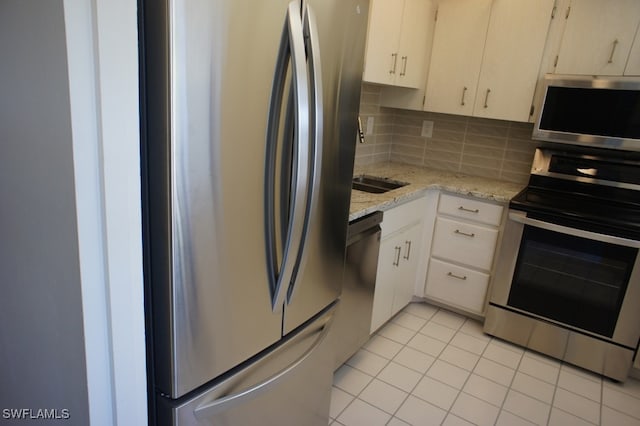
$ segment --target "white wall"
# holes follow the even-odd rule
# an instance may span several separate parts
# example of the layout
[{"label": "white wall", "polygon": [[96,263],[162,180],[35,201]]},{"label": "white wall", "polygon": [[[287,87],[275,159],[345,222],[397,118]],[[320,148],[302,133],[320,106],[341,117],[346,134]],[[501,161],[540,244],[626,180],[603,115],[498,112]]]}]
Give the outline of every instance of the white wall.
[{"label": "white wall", "polygon": [[73,425],[143,425],[147,423],[141,233],[138,116],[137,31],[136,0],[3,0],[0,4],[0,206],[0,369],[0,408],[68,409]]},{"label": "white wall", "polygon": [[3,0],[0,6],[0,171],[0,334],[0,424],[24,424],[25,420],[9,419],[4,409],[66,409],[74,424],[86,424],[89,418],[85,364],[85,351],[74,180],[73,153],[64,25],[63,0],[38,1],[34,0]]},{"label": "white wall", "polygon": [[137,5],[135,0],[64,0],[66,37],[67,41],[76,197],[85,336],[89,410],[92,425],[143,425],[147,423],[141,232],[138,107]]}]

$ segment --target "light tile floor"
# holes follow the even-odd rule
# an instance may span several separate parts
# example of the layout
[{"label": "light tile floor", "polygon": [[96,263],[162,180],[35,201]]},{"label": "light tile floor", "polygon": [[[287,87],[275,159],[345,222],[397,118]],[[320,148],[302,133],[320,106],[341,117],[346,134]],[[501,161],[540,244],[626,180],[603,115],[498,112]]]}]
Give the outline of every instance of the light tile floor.
[{"label": "light tile floor", "polygon": [[331,400],[330,425],[359,426],[392,425],[493,425],[502,426],[537,425],[571,426],[599,424],[609,426],[640,425],[640,382],[631,378],[621,384],[483,334],[481,323],[427,304],[412,303],[378,331],[351,359],[335,372]]}]

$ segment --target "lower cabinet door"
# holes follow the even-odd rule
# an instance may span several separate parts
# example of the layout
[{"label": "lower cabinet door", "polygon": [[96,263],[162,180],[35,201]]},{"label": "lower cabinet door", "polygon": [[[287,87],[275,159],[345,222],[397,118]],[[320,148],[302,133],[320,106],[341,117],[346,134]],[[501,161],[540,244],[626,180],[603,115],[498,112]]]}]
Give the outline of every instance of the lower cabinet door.
[{"label": "lower cabinet door", "polygon": [[417,275],[419,258],[421,251],[422,223],[418,223],[402,232],[399,243],[401,248],[400,267],[400,273],[395,282],[394,297],[391,312],[392,316],[408,305],[415,293],[415,287]]},{"label": "lower cabinet door", "polygon": [[401,274],[402,244],[404,242],[402,234],[395,234],[386,238],[381,241],[377,271],[371,323],[371,334],[392,317],[392,306],[394,298],[395,286]]},{"label": "lower cabinet door", "polygon": [[436,259],[431,258],[427,277],[426,296],[474,313],[482,314],[484,307],[489,280],[489,274],[473,270]]}]

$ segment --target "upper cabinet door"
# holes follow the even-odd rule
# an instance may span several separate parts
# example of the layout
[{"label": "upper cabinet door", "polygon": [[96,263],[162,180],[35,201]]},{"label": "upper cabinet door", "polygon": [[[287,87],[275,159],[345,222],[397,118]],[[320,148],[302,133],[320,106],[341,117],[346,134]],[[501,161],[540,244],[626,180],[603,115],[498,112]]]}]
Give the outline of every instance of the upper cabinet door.
[{"label": "upper cabinet door", "polygon": [[625,70],[624,75],[631,76],[640,76],[640,25],[637,31],[635,39],[631,49]]},{"label": "upper cabinet door", "polygon": [[404,3],[404,0],[372,0],[370,4],[367,42],[363,80],[367,82],[392,85],[401,69],[401,62],[398,56],[398,50]]},{"label": "upper cabinet door", "polygon": [[430,44],[429,36],[433,27],[432,20],[433,0],[372,0],[370,8],[365,65],[363,80],[367,82],[413,88],[419,88],[424,82]]},{"label": "upper cabinet door", "polygon": [[536,84],[554,4],[554,0],[494,0],[485,46],[474,111],[475,116],[486,117],[516,121],[528,121]]},{"label": "upper cabinet door", "polygon": [[616,75],[623,75],[640,18],[640,0],[572,0],[568,14],[567,23],[559,54],[555,73],[562,74]]},{"label": "upper cabinet door", "polygon": [[429,36],[433,23],[433,0],[405,0],[402,22],[402,28],[398,53],[398,70],[395,84],[399,86],[416,88],[424,84],[426,76],[426,67],[431,40]]},{"label": "upper cabinet door", "polygon": [[482,61],[483,51],[491,10],[492,0],[440,0],[438,4],[437,17],[426,91],[425,110],[437,112],[467,115],[472,115],[478,78]]}]

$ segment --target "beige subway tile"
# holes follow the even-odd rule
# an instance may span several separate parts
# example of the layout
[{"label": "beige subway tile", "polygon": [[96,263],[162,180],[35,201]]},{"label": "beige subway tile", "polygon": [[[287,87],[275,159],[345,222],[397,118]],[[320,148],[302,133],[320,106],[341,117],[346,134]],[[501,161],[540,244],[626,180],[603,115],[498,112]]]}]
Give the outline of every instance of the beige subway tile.
[{"label": "beige subway tile", "polygon": [[446,140],[447,141],[463,142],[465,138],[465,134],[461,132],[449,131],[439,129],[434,126],[433,134],[432,135],[432,139]]},{"label": "beige subway tile", "polygon": [[530,176],[527,172],[527,174],[516,173],[503,171],[500,178],[505,181],[523,184],[523,188],[528,182]]},{"label": "beige subway tile", "polygon": [[461,115],[449,114],[430,112],[430,117],[435,120],[451,121],[467,123],[469,121],[469,117]]},{"label": "beige subway tile", "polygon": [[392,155],[397,154],[406,155],[422,159],[424,151],[423,147],[419,147],[408,145],[394,144],[392,146],[391,151]]},{"label": "beige subway tile", "polygon": [[496,168],[490,168],[480,167],[468,164],[461,164],[461,172],[469,175],[497,179],[499,179],[500,175],[500,170]]},{"label": "beige subway tile", "polygon": [[400,135],[395,135],[392,140],[394,145],[396,144],[409,145],[424,148],[427,142],[426,139],[418,136]]},{"label": "beige subway tile", "polygon": [[480,145],[465,144],[463,150],[464,155],[482,156],[494,158],[502,158],[504,155],[504,149],[500,148],[496,148]]},{"label": "beige subway tile", "polygon": [[375,154],[381,154],[386,153],[387,155],[390,153],[392,145],[391,143],[387,143],[383,144],[379,144],[373,145]]},{"label": "beige subway tile", "polygon": [[517,128],[533,130],[534,123],[526,122],[522,122],[512,121],[514,122],[510,122],[510,128],[512,128],[517,129]]},{"label": "beige subway tile", "polygon": [[499,171],[502,165],[502,157],[500,156],[490,157],[492,156],[482,156],[470,155],[466,153],[463,153],[462,160],[462,165],[463,167],[467,165],[477,167],[482,167],[496,169]]},{"label": "beige subway tile", "polygon": [[415,157],[392,152],[391,157],[390,156],[391,161],[408,164],[415,165],[422,165],[422,158],[420,157]]},{"label": "beige subway tile", "polygon": [[512,122],[509,121],[492,119],[475,117],[469,117],[469,124],[472,124],[484,126],[505,127],[509,128]]},{"label": "beige subway tile", "polygon": [[507,149],[510,150],[531,153],[532,156],[535,151],[535,149],[539,146],[539,142],[537,141],[522,139],[517,139],[507,138]]},{"label": "beige subway tile", "polygon": [[434,150],[427,148],[424,153],[424,157],[432,160],[433,161],[439,160],[439,161],[455,163],[460,163],[462,157],[461,153]]},{"label": "beige subway tile", "polygon": [[420,127],[412,126],[408,126],[400,125],[402,126],[394,125],[394,134],[397,135],[406,135],[411,136],[420,137],[421,133],[421,129]]},{"label": "beige subway tile", "polygon": [[514,161],[518,162],[531,164],[533,160],[534,155],[533,151],[529,152],[515,151],[507,149],[505,152],[505,161]]},{"label": "beige subway tile", "polygon": [[373,159],[373,163],[375,163],[388,162],[390,159],[390,152],[388,153],[384,153],[374,154]]},{"label": "beige subway tile", "polygon": [[424,161],[424,166],[427,167],[438,170],[442,170],[452,172],[458,172],[460,167],[459,162],[449,162],[438,160],[433,160],[426,155]]},{"label": "beige subway tile", "polygon": [[393,125],[391,124],[376,124],[374,127],[374,133],[377,134],[393,134]]},{"label": "beige subway tile", "polygon": [[360,115],[375,115],[379,114],[379,109],[378,105],[364,103],[360,103],[360,109],[359,111]]},{"label": "beige subway tile", "polygon": [[510,161],[504,160],[502,167],[503,172],[509,172],[525,174],[529,174],[531,170],[531,163],[526,163],[520,162]]},{"label": "beige subway tile", "polygon": [[485,136],[500,137],[506,137],[508,133],[509,129],[508,127],[490,126],[482,125],[474,123],[469,123],[467,126],[467,134],[481,135]]},{"label": "beige subway tile", "polygon": [[358,143],[356,146],[356,156],[371,155],[375,153],[375,145],[371,144],[362,144]]},{"label": "beige subway tile", "polygon": [[371,93],[375,93],[379,94],[381,90],[380,86],[372,84],[364,83],[363,83],[361,87],[361,92]]},{"label": "beige subway tile", "polygon": [[376,106],[380,104],[379,94],[373,93],[362,93],[361,96],[360,100],[360,104],[376,105]]},{"label": "beige subway tile", "polygon": [[453,132],[466,133],[467,123],[463,121],[455,121],[443,120],[434,120],[434,131],[451,131]]},{"label": "beige subway tile", "polygon": [[476,135],[467,135],[465,139],[465,145],[473,145],[490,147],[495,148],[505,148],[507,144],[507,140],[504,138],[500,138],[488,136]]},{"label": "beige subway tile", "polygon": [[423,119],[421,117],[417,117],[404,115],[395,115],[394,125],[399,126],[411,126],[421,128]]},{"label": "beige subway tile", "polygon": [[521,127],[517,126],[513,126],[508,129],[508,137],[516,139],[529,139],[530,141],[532,135],[533,125],[526,123],[529,125]]},{"label": "beige subway tile", "polygon": [[432,139],[427,139],[427,147],[428,149],[444,151],[462,153],[463,147],[463,141],[454,141],[431,138]]},{"label": "beige subway tile", "polygon": [[390,134],[383,134],[375,135],[375,144],[392,144],[393,136],[393,135],[389,133]]}]

